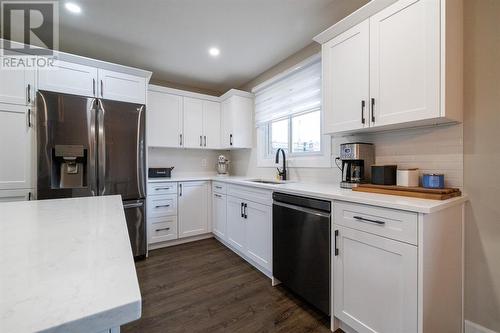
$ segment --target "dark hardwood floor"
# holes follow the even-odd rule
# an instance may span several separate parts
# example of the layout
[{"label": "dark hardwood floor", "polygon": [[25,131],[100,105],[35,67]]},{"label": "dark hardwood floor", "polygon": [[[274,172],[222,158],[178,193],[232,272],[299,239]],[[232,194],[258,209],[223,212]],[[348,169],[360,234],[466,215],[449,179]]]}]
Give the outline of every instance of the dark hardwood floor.
[{"label": "dark hardwood floor", "polygon": [[121,328],[123,333],[136,332],[154,333],[159,332],[313,332],[329,332],[329,318],[323,316],[281,287],[272,287],[270,280],[213,238],[173,247],[151,251],[147,260],[136,263],[143,302],[142,318]]}]

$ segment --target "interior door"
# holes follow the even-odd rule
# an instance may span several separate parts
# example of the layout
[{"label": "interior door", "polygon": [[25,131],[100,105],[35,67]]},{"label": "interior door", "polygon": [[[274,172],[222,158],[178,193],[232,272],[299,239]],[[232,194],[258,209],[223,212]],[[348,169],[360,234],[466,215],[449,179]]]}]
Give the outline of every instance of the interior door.
[{"label": "interior door", "polygon": [[182,96],[164,93],[150,90],[148,93],[147,116],[147,144],[151,147],[172,147],[177,148],[182,146],[182,127],[183,121],[182,117],[183,113],[183,107]]},{"label": "interior door", "polygon": [[242,200],[231,196],[227,196],[227,239],[231,246],[242,253],[244,253],[246,248],[245,221],[242,216],[243,214],[243,204]]},{"label": "interior door", "polygon": [[322,46],[323,64],[324,118],[323,123],[325,133],[335,133],[368,127],[370,122],[368,113],[369,109],[369,20],[365,20]]},{"label": "interior door", "polygon": [[183,182],[179,184],[178,216],[179,226],[179,238],[188,237],[206,233],[208,232],[208,182]]},{"label": "interior door", "polygon": [[184,131],[183,129],[184,143],[184,147],[191,148],[199,148],[203,147],[203,101],[198,99],[183,97],[183,106],[184,112],[183,119]]},{"label": "interior door", "polygon": [[334,310],[334,315],[360,333],[387,332],[385,333],[417,332],[417,287],[417,246],[392,240],[364,232],[335,225],[333,229],[339,231],[334,243],[339,251],[333,258],[334,290],[333,294]]},{"label": "interior door", "polygon": [[414,0],[400,0],[370,18],[370,78],[371,110],[373,115],[372,126],[387,125],[437,117],[440,115],[440,1]]},{"label": "interior door", "polygon": [[207,101],[203,101],[203,130],[204,138],[203,146],[209,148],[216,149],[221,147],[221,106],[219,102]]},{"label": "interior door", "polygon": [[246,202],[245,212],[246,214],[246,236],[247,252],[248,256],[264,268],[270,271],[272,270],[272,207],[252,202]]},{"label": "interior door", "polygon": [[104,100],[100,100],[100,109],[98,113],[98,170],[99,195],[121,195],[123,200],[138,199],[145,198],[145,109],[144,105]]}]

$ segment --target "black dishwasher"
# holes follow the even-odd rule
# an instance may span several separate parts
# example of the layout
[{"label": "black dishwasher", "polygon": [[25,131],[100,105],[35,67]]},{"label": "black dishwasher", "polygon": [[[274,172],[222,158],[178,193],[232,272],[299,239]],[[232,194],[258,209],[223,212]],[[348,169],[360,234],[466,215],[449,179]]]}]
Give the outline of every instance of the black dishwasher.
[{"label": "black dishwasher", "polygon": [[275,192],[273,196],[273,276],[285,286],[325,314],[330,315],[331,234],[331,202]]}]

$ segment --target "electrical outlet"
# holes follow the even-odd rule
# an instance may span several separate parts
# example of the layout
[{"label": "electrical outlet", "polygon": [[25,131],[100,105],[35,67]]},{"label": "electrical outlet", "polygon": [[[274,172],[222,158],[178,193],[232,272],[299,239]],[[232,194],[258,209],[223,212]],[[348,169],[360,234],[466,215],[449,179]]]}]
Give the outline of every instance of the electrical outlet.
[{"label": "electrical outlet", "polygon": [[201,165],[202,167],[206,167],[207,165],[207,159],[202,159],[201,161]]}]

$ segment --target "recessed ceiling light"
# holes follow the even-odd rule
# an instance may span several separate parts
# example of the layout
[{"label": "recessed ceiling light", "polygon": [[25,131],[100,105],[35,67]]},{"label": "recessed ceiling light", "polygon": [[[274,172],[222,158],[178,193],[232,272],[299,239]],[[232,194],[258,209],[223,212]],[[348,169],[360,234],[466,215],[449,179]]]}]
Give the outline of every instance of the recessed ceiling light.
[{"label": "recessed ceiling light", "polygon": [[69,12],[77,14],[81,13],[81,8],[80,6],[76,4],[71,2],[67,2],[66,4],[65,2],[65,7]]},{"label": "recessed ceiling light", "polygon": [[220,54],[220,50],[219,49],[215,47],[211,47],[208,52],[211,56],[216,57]]}]

